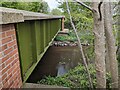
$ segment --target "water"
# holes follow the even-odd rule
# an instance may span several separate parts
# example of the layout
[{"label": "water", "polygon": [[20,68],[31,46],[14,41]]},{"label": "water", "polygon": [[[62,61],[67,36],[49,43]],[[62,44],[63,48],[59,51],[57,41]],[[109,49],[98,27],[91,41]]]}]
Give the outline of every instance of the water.
[{"label": "water", "polygon": [[60,47],[53,46],[49,47],[49,48],[43,57],[38,64],[33,72],[30,76],[28,80],[27,81],[27,82],[32,83],[36,83],[36,82],[41,80],[42,79],[46,77],[44,76],[59,76],[63,75],[68,72],[68,70],[72,69],[73,68],[78,65],[79,61],[80,63],[80,58],[79,51],[77,46],[73,47],[68,46],[66,47]]}]

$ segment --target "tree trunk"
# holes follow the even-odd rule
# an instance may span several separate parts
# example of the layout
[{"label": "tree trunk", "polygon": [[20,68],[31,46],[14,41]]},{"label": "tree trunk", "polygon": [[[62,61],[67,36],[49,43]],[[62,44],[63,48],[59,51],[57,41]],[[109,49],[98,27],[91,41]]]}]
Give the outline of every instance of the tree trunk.
[{"label": "tree trunk", "polygon": [[[118,33],[118,48],[119,46],[118,51],[118,57],[119,69],[119,89],[120,87],[120,14],[117,19],[117,23],[118,27],[117,25]],[[117,6],[118,10],[117,14],[118,13],[119,15],[120,11],[120,8],[119,10],[120,6],[120,0]]]},{"label": "tree trunk", "polygon": [[104,6],[105,6],[105,10],[104,8],[105,12],[105,25],[106,29],[105,30],[106,40],[106,44],[108,48],[108,53],[109,61],[107,62],[110,62],[105,64],[108,64],[110,65],[110,71],[112,79],[112,88],[118,88],[118,63],[116,57],[116,49],[115,42],[115,38],[113,34],[112,27],[112,18],[111,7],[111,3],[110,2],[106,2]]},{"label": "tree trunk", "polygon": [[[110,69],[111,71],[110,66],[109,55],[108,44],[107,44],[106,45],[106,54],[105,59],[106,57],[105,61],[106,65],[106,73],[110,73]],[[105,31],[106,31],[106,30],[105,29]],[[105,32],[105,34],[106,34],[106,33]],[[107,43],[107,40],[106,42]]]},{"label": "tree trunk", "polygon": [[104,16],[103,18],[104,14],[104,9],[103,11],[104,4],[103,4],[100,2],[93,2],[93,8],[94,12],[93,10],[94,25],[94,30],[93,30],[95,38],[94,44],[95,46],[95,58],[96,74],[97,84],[97,88],[106,88],[106,75],[105,60],[105,41],[104,32],[105,34],[104,29],[104,18],[103,20]]}]

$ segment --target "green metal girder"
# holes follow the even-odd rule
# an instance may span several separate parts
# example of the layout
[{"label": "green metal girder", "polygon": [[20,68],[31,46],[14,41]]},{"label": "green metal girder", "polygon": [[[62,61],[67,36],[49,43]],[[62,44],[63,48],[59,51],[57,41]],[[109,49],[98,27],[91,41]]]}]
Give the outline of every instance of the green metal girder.
[{"label": "green metal girder", "polygon": [[23,80],[24,83],[28,78],[40,60],[50,45],[51,43],[54,39],[58,32],[61,28],[61,23],[60,19],[53,19],[49,20],[43,20],[29,21],[21,22],[23,23],[18,23],[16,29],[17,27],[17,33],[19,52],[21,67],[21,69]]},{"label": "green metal girder", "polygon": [[27,73],[27,70],[31,67],[34,62],[36,62],[35,50],[34,49],[35,47],[34,42],[35,44],[34,35],[35,37],[34,33],[35,34],[33,30],[34,28],[33,22],[23,22],[25,23],[21,23],[17,24],[17,30],[18,40],[19,48],[21,63],[22,75],[24,78],[26,71]]}]

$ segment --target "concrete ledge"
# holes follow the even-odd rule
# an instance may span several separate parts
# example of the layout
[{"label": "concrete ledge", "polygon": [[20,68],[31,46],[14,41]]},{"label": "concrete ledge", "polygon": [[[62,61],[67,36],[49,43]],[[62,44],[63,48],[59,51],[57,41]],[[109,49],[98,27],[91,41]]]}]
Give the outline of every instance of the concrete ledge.
[{"label": "concrete ledge", "polygon": [[20,10],[8,8],[0,7],[0,24],[6,24],[13,23],[24,22],[26,20],[34,20],[49,19],[61,19],[65,17],[63,16],[61,16],[49,15],[41,13],[32,12],[23,10]]},{"label": "concrete ledge", "polygon": [[42,90],[42,89],[45,90],[72,90],[69,88],[60,86],[50,85],[37,84],[31,83],[25,83],[22,88],[38,88]]},{"label": "concrete ledge", "polygon": [[13,23],[20,22],[24,22],[24,20],[23,13],[17,12],[10,9],[0,7],[0,18],[1,16],[0,20],[0,24],[4,24]]},{"label": "concrete ledge", "polygon": [[1,15],[2,18],[0,20],[0,24],[6,24],[11,23],[24,22],[24,18],[22,13],[13,13],[7,12],[3,12],[1,13],[0,11],[0,13],[2,16]]}]

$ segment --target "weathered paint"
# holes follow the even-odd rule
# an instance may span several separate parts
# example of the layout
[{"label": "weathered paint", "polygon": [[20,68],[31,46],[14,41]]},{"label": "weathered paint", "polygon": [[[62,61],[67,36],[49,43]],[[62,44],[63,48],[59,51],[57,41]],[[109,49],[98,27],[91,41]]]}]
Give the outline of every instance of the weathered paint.
[{"label": "weathered paint", "polygon": [[17,26],[17,31],[18,43],[20,56],[21,68],[23,80],[25,82],[34,69],[37,64],[40,60],[50,45],[50,44],[54,39],[57,33],[61,28],[61,20],[59,19],[50,19],[48,20],[42,20],[30,21],[26,21],[23,23],[18,23]]}]

